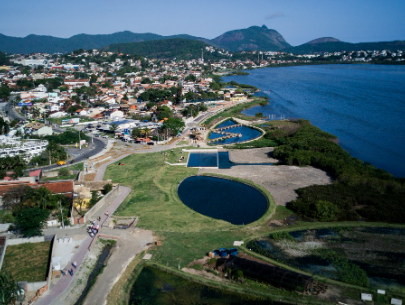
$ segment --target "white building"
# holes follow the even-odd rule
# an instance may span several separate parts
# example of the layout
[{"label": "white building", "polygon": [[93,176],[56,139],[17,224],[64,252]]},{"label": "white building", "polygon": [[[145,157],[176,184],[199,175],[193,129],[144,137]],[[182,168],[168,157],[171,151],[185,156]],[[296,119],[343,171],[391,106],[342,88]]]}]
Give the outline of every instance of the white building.
[{"label": "white building", "polygon": [[12,138],[5,136],[0,136],[0,158],[8,156],[12,157],[16,156],[20,156],[29,161],[33,157],[38,155],[45,151],[48,145],[48,141],[44,140],[26,140],[22,141],[17,138]]}]

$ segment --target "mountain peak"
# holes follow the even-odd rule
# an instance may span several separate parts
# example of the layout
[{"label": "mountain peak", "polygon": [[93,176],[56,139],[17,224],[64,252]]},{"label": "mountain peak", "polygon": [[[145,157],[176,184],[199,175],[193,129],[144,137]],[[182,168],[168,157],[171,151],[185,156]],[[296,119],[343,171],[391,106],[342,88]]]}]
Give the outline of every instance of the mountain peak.
[{"label": "mountain peak", "polygon": [[315,39],[308,42],[305,44],[316,44],[330,42],[341,42],[341,41],[335,38],[331,37],[324,37],[316,39]]},{"label": "mountain peak", "polygon": [[219,36],[212,40],[215,44],[229,50],[234,51],[259,50],[277,51],[290,46],[281,35],[275,30],[268,29],[264,24],[262,27],[258,26],[252,26],[246,29],[241,29],[237,30],[229,31]]},{"label": "mountain peak", "polygon": [[262,27],[262,29],[266,29],[267,30],[268,29],[266,25],[263,24]]}]

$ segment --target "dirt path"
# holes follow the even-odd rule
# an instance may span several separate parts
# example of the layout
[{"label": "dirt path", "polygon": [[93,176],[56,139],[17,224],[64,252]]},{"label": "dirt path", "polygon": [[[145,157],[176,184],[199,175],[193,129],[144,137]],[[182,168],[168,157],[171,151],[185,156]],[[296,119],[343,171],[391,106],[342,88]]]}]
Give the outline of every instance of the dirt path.
[{"label": "dirt path", "polygon": [[121,275],[129,264],[135,257],[139,253],[148,248],[147,244],[153,242],[153,236],[151,231],[143,230],[128,230],[130,231],[115,229],[103,229],[103,234],[119,238],[116,245],[114,252],[108,261],[107,265],[103,271],[98,277],[96,282],[86,298],[84,304],[86,305],[97,304],[99,305],[107,303],[107,297],[113,286],[119,279]]}]

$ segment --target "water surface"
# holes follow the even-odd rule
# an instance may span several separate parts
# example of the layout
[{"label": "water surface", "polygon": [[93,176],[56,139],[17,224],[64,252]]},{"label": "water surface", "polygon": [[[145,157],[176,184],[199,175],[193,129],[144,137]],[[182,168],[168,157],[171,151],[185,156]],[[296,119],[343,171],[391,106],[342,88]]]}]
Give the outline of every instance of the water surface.
[{"label": "water surface", "polygon": [[195,211],[202,214],[210,217],[227,221],[233,224],[239,225],[248,224],[259,219],[266,211],[268,207],[267,198],[257,189],[245,184],[230,180],[220,178],[204,176],[193,176],[184,180],[178,187],[178,193],[182,202]]},{"label": "water surface", "polygon": [[405,177],[405,125],[403,121],[405,117],[405,66],[393,66],[357,64],[359,65],[326,65],[268,68],[249,71],[250,75],[225,77],[224,80],[228,82],[232,80],[258,87],[262,90],[259,94],[266,95],[270,98],[270,104],[264,107],[259,106],[244,110],[244,114],[254,116],[258,111],[271,118],[301,118],[310,120],[314,125],[337,136],[340,141],[340,145],[352,155],[379,168],[384,169],[398,177]]}]

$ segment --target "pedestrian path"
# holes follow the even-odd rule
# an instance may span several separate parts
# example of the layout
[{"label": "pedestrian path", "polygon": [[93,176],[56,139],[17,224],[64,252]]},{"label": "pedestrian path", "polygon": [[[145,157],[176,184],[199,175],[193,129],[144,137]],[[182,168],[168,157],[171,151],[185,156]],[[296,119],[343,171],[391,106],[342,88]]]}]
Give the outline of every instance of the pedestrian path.
[{"label": "pedestrian path", "polygon": [[[57,299],[65,290],[71,283],[75,276],[75,269],[73,269],[74,273],[72,277],[68,274],[62,277],[53,288],[35,303],[39,305],[58,304]],[[83,261],[88,253],[88,249],[93,239],[92,237],[88,236],[83,242],[68,264],[65,268],[69,270],[73,268],[71,263],[76,262],[79,267]],[[112,215],[126,197],[127,197],[131,190],[129,187],[120,186],[119,193],[118,195],[112,202],[108,207],[109,215]],[[107,209],[101,217],[101,223],[107,220],[108,216],[104,215]]]}]

